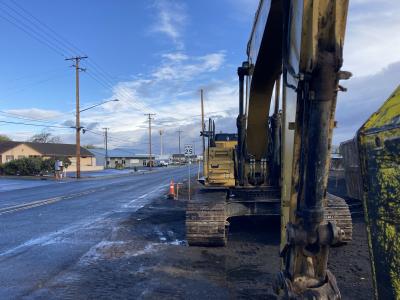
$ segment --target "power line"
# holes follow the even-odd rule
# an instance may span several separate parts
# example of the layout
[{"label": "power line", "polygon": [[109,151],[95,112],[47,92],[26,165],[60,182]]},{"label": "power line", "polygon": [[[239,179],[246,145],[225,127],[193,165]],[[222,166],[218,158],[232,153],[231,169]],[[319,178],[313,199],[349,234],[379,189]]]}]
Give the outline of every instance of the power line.
[{"label": "power line", "polygon": [[[49,31],[55,36],[57,41],[65,46],[71,50],[73,50],[72,53],[76,52],[77,49],[78,51],[79,52],[83,52],[80,54],[84,54],[84,52],[80,50],[80,49],[70,42],[63,37],[55,31],[49,26],[37,18],[23,7],[13,0],[11,0],[12,3],[27,15],[36,21],[36,22]],[[70,46],[67,45],[69,44]]]},{"label": "power line", "polygon": [[37,79],[38,77],[45,76],[46,76],[47,79],[47,75],[57,73],[61,71],[61,70],[65,71],[65,68],[63,67],[59,67],[55,68],[52,68],[52,69],[41,72],[38,74],[33,74],[31,73],[20,76],[16,78],[12,78],[7,81],[12,83],[15,82],[23,81],[26,79],[33,79],[31,78]]},{"label": "power line", "polygon": [[[113,138],[112,138],[108,136],[108,144],[112,144],[114,143],[114,147],[117,147],[119,151],[131,154],[133,154],[134,153],[129,151],[123,150],[121,149],[119,144],[116,144],[116,142],[113,142]],[[96,135],[100,135],[104,137],[104,135],[103,133],[99,133],[91,130],[85,130],[85,132],[88,132]],[[136,142],[138,143],[132,142],[134,143],[129,143],[133,146],[131,147],[135,147],[147,144],[148,143],[142,143]],[[122,142],[126,143],[126,140]],[[111,143],[110,141],[111,139]]]},{"label": "power line", "polygon": [[[117,95],[120,100],[130,105],[134,108],[139,110],[143,112],[150,111],[150,109],[147,109],[145,105],[141,103],[136,101],[133,103],[127,100],[126,98],[131,98],[131,96],[126,92],[127,91],[123,88],[118,91],[122,94],[121,95]],[[88,75],[99,84],[107,89],[114,89],[114,86],[110,83],[99,77],[98,74],[88,72]]]},{"label": "power line", "polygon": [[[128,101],[129,97],[130,99],[132,97],[128,93],[124,87],[120,87],[119,90],[120,95],[116,96],[122,101],[130,105],[134,108],[139,110],[143,112],[150,111],[152,110],[143,103],[134,100],[134,102]],[[97,74],[88,72],[88,75],[99,84],[107,89],[114,89],[114,86],[107,80],[103,78],[102,78]]]},{"label": "power line", "polygon": [[[16,23],[5,16],[4,15],[0,15],[1,19],[2,18],[13,25],[21,30],[40,43],[41,43],[59,55],[63,57],[65,57],[64,53],[63,52],[59,47],[60,46],[55,45],[47,40],[46,38],[41,37],[41,34],[39,34],[34,30],[33,30],[28,26],[16,18],[8,12],[5,10],[0,8],[0,10],[4,12],[14,20],[18,23]],[[24,24],[25,28],[20,25]],[[1,5],[5,2],[0,2]],[[19,21],[21,24],[18,24]],[[28,29],[26,29],[27,26]]]},{"label": "power line", "polygon": [[[4,18],[18,28],[33,37],[38,41],[64,57],[65,57],[64,53],[72,52],[73,53],[77,52],[84,53],[83,51],[67,40],[60,35],[47,25],[14,1],[11,2],[17,7],[17,9],[3,3],[8,9],[14,12],[19,18],[2,9],[3,13],[4,12],[18,22],[16,23],[2,16]],[[107,88],[112,90],[114,87],[112,82],[113,78],[105,71],[92,59],[87,64],[92,65],[95,70],[91,73],[97,78],[95,80]],[[142,111],[151,111],[151,109],[145,104],[135,100],[135,104],[127,100],[132,97],[126,92],[126,89],[122,87],[118,91],[128,99],[124,101],[133,107]],[[23,23],[21,17],[24,22]]]},{"label": "power line", "polygon": [[73,126],[69,127],[65,126],[47,125],[36,124],[30,123],[18,122],[8,121],[4,121],[0,120],[0,123],[14,124],[21,125],[32,126],[43,127],[56,128],[71,129],[75,129],[75,127]]},{"label": "power line", "polygon": [[53,80],[58,79],[62,77],[64,77],[67,75],[66,73],[61,76],[56,77],[54,76],[49,77],[45,79],[33,82],[29,84],[23,85],[23,87],[22,88],[14,89],[5,90],[5,94],[2,96],[7,96],[15,94],[22,92],[26,90],[30,87],[32,86],[36,86],[40,84],[48,82]]},{"label": "power line", "polygon": [[[108,136],[108,140],[110,141],[126,143],[128,141],[125,139],[121,139],[114,137],[112,137]],[[92,130],[88,129],[84,129],[85,132],[88,132],[99,136],[103,136],[105,135],[101,132],[99,132]],[[129,142],[132,144],[144,144],[146,143],[138,142]]]},{"label": "power line", "polygon": [[4,111],[0,111],[0,114],[14,118],[19,119],[31,121],[45,123],[54,124],[58,123],[58,122],[41,119],[31,118],[25,117],[25,116],[13,113],[6,112]]}]

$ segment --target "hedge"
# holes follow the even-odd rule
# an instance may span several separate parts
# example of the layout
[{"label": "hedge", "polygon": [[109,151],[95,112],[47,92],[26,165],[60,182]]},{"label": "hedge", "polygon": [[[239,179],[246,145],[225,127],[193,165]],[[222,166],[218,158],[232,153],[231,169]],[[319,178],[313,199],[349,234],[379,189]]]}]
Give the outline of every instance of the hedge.
[{"label": "hedge", "polygon": [[5,163],[0,165],[0,174],[7,175],[29,176],[33,176],[42,175],[54,172],[54,167],[56,159],[62,160],[64,167],[70,166],[71,162],[68,158],[62,157],[64,158],[51,158],[47,159],[37,158],[31,158],[23,157],[25,158],[16,159]]}]

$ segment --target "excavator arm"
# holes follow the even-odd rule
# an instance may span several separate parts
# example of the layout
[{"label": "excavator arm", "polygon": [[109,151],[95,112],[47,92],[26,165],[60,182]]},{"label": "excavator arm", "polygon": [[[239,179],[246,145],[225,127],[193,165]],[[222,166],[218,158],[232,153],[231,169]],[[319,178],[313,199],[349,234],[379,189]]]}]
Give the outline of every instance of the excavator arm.
[{"label": "excavator arm", "polygon": [[327,205],[327,178],[337,93],[340,88],[338,83],[340,79],[346,79],[352,74],[341,71],[343,47],[348,5],[348,0],[265,0],[260,2],[248,47],[248,62],[241,67],[247,72],[247,92],[246,105],[243,97],[239,104],[245,106],[245,112],[238,117],[239,148],[239,173],[245,177],[246,170],[245,166],[249,156],[257,162],[265,156],[271,139],[267,125],[274,84],[282,73],[282,97],[280,105],[282,109],[281,181],[281,222],[282,226],[281,243],[282,269],[276,285],[277,292],[288,298],[303,297],[321,299],[336,299],[341,298],[334,277],[327,269],[329,247],[343,237],[343,231],[333,223],[324,220],[324,211]]}]

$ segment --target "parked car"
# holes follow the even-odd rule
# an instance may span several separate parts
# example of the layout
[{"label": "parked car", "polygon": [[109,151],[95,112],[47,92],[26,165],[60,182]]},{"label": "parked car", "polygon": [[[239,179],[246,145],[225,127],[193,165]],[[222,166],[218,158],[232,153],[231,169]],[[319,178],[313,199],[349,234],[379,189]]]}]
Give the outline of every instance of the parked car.
[{"label": "parked car", "polygon": [[157,161],[157,164],[155,164],[159,167],[168,167],[168,162],[164,161],[165,160],[163,160]]}]

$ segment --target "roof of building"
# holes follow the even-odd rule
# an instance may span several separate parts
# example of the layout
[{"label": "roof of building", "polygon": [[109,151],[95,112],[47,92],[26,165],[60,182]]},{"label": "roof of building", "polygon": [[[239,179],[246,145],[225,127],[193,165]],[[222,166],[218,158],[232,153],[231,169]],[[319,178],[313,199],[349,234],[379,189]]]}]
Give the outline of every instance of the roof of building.
[{"label": "roof of building", "polygon": [[96,161],[96,165],[99,166],[104,166],[105,160],[105,149],[103,148],[89,148],[88,150],[95,155]]},{"label": "roof of building", "polygon": [[108,151],[108,157],[113,158],[131,158],[135,157],[135,149],[123,148],[117,148],[109,150]]},{"label": "roof of building", "polygon": [[[22,142],[14,141],[7,141],[5,142],[0,142],[0,154],[15,147],[22,144],[26,145],[35,150],[43,155],[48,156],[76,156],[76,144],[46,143]],[[95,155],[88,150],[82,147],[80,148],[81,156],[87,156],[92,157]]]},{"label": "roof of building", "polygon": [[0,153],[2,153],[6,151],[15,147],[16,146],[15,142],[9,141],[3,141],[1,142],[0,143]]}]

